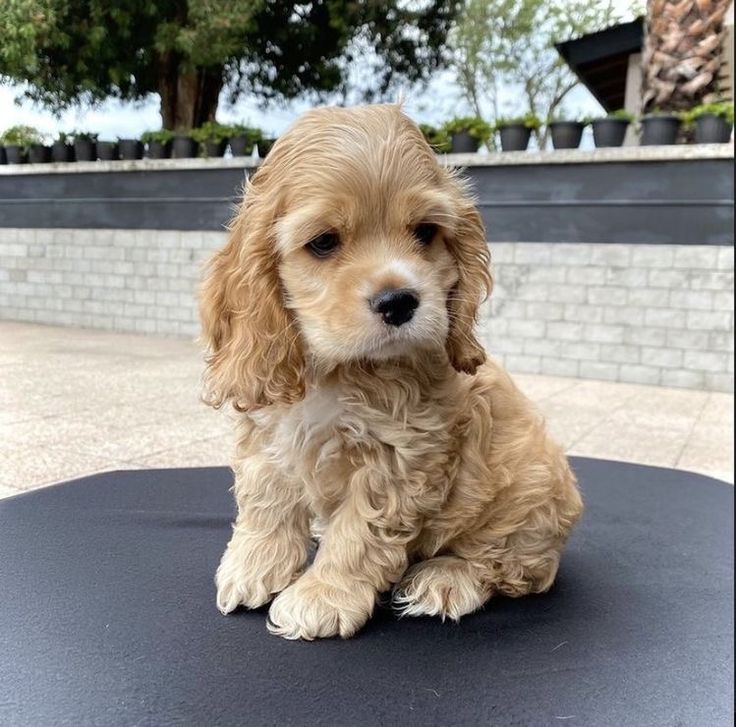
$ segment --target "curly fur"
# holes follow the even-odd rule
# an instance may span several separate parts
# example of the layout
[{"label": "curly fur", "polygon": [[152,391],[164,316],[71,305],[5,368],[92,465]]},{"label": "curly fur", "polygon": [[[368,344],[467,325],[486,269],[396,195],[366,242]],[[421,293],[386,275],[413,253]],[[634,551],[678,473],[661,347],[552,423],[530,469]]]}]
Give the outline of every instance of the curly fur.
[{"label": "curly fur", "polygon": [[[239,412],[235,491],[239,514],[216,576],[218,606],[225,614],[240,606],[254,609],[272,600],[267,627],[284,638],[350,637],[368,620],[380,593],[391,589],[395,607],[405,615],[434,615],[455,620],[481,607],[495,592],[515,597],[548,589],[555,578],[563,545],[583,508],[575,479],[559,446],[548,437],[542,420],[505,372],[486,356],[473,331],[479,304],[491,288],[488,248],[480,215],[457,176],[440,166],[415,125],[395,105],[310,111],[281,138],[247,186],[244,202],[231,228],[230,240],[210,263],[201,298],[203,333],[207,343],[206,400],[216,407],[230,401]],[[366,299],[387,287],[414,287],[422,300],[411,322],[398,328],[386,326],[370,309]],[[310,240],[328,231],[339,235],[340,248],[326,260],[318,259],[305,248]],[[436,224],[438,234],[428,247],[419,244],[413,232],[419,223]],[[322,535],[313,564],[307,565],[314,531]]]}]

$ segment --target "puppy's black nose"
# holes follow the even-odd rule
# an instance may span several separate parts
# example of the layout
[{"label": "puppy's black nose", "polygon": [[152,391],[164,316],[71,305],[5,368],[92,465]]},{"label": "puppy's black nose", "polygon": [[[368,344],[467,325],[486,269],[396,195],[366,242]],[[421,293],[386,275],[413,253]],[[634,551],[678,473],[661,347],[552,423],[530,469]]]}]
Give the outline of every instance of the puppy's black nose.
[{"label": "puppy's black nose", "polygon": [[398,327],[411,320],[419,303],[419,296],[413,289],[389,289],[381,292],[369,301],[373,311],[381,315],[385,323]]}]

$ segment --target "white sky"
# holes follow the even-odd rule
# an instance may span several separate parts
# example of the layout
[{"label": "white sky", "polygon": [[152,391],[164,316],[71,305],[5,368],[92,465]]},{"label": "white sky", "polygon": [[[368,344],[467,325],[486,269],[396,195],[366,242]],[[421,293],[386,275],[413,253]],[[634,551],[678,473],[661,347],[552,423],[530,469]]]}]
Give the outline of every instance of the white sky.
[{"label": "white sky", "polygon": [[[37,128],[51,139],[60,131],[84,130],[98,133],[101,139],[114,139],[118,137],[136,137],[146,130],[161,128],[158,95],[153,95],[143,103],[135,104],[111,100],[94,109],[84,108],[71,109],[57,118],[25,99],[17,105],[14,101],[20,92],[20,87],[0,84],[0,130],[16,124],[27,124]],[[405,109],[416,121],[438,124],[454,116],[470,112],[461,99],[450,72],[444,71],[435,75],[427,89],[407,93],[405,97]],[[222,122],[241,121],[262,128],[268,134],[279,135],[301,113],[312,105],[306,101],[296,101],[283,105],[272,105],[263,110],[253,98],[243,98],[234,106],[229,106],[222,98],[218,111],[218,120]],[[584,87],[579,86],[567,98],[565,107],[568,112],[584,115],[600,111],[600,106]],[[631,15],[632,0],[613,0],[621,12]]]}]

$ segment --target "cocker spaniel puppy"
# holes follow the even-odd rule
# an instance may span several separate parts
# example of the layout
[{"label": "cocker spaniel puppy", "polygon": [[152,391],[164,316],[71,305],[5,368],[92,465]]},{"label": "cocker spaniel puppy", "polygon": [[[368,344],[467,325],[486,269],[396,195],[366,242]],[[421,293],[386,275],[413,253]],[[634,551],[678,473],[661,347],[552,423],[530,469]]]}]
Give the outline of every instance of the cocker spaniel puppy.
[{"label": "cocker spaniel puppy", "polygon": [[[201,297],[203,334],[208,346],[205,399],[216,408],[230,401],[239,414],[234,490],[238,508],[233,533],[216,574],[218,608],[226,614],[239,606],[254,609],[271,601],[267,628],[285,638],[350,637],[367,622],[380,593],[392,588],[393,605],[403,614],[457,619],[480,608],[494,593],[516,596],[547,590],[555,578],[563,545],[582,508],[576,482],[560,447],[548,437],[541,419],[507,374],[486,356],[473,331],[479,305],[491,288],[488,247],[480,215],[455,174],[440,165],[415,124],[394,104],[347,109],[325,108],[308,112],[277,143],[250,181],[225,247],[210,262]],[[312,532],[319,532],[319,548],[309,565]]]}]

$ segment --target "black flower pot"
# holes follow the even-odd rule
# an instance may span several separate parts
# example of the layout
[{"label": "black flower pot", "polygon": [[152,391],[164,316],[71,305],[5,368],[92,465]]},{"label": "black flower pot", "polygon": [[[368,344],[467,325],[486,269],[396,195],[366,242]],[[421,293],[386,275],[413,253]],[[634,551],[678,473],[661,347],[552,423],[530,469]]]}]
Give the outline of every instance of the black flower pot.
[{"label": "black flower pot", "polygon": [[75,160],[74,153],[74,149],[72,145],[57,141],[53,143],[51,150],[53,162],[72,162]]},{"label": "black flower pot", "polygon": [[237,136],[229,138],[229,144],[232,154],[237,157],[251,155],[253,148],[253,143],[245,136]]},{"label": "black flower pot", "polygon": [[522,124],[513,124],[502,126],[499,130],[502,151],[506,152],[515,151],[525,151],[528,147],[529,142],[531,135],[531,129]]},{"label": "black flower pot", "polygon": [[478,151],[479,143],[475,137],[471,136],[469,132],[465,131],[462,131],[451,134],[451,153],[474,153]]},{"label": "black flower pot", "polygon": [[169,158],[171,155],[171,142],[164,142],[152,141],[148,143],[147,156],[152,159],[160,159]]},{"label": "black flower pot", "polygon": [[120,158],[124,160],[133,160],[142,159],[144,148],[142,142],[136,139],[120,139],[119,142]]},{"label": "black flower pot", "polygon": [[27,162],[27,154],[24,147],[17,145],[5,145],[5,151],[8,164],[21,164]]},{"label": "black flower pot", "polygon": [[5,164],[7,164],[7,159],[4,146],[0,145],[0,165]]},{"label": "black flower pot", "polygon": [[117,143],[104,141],[102,142],[97,142],[97,155],[100,161],[111,161],[119,159],[119,152]]},{"label": "black flower pot", "polygon": [[695,132],[695,143],[701,144],[726,143],[730,141],[732,127],[726,120],[721,117],[714,114],[705,114],[698,117],[696,121]]},{"label": "black flower pot", "polygon": [[274,139],[262,139],[257,143],[258,153],[260,158],[265,158],[271,150],[276,140]]},{"label": "black flower pot", "polygon": [[197,144],[191,137],[181,136],[176,136],[173,141],[172,148],[172,158],[192,158],[197,156],[198,149]]},{"label": "black flower pot", "polygon": [[96,150],[96,142],[84,139],[74,140],[74,151],[75,157],[78,162],[95,161],[97,157]]},{"label": "black flower pot", "polygon": [[33,164],[49,163],[51,160],[51,151],[50,147],[40,144],[34,144],[30,146],[28,153],[29,162]]},{"label": "black flower pot", "polygon": [[549,124],[552,142],[554,149],[575,149],[579,147],[584,127],[582,123],[574,121],[556,121]]},{"label": "black flower pot", "polygon": [[626,119],[614,118],[601,118],[593,121],[592,126],[595,146],[598,148],[607,147],[618,147],[623,145],[626,132],[630,122]]},{"label": "black flower pot", "polygon": [[204,153],[206,157],[219,157],[223,156],[226,146],[226,141],[220,141],[218,142],[204,142],[203,145]]},{"label": "black flower pot", "polygon": [[674,116],[657,116],[645,117],[641,119],[642,128],[641,145],[671,145],[676,144],[678,132],[681,124],[681,120]]}]

